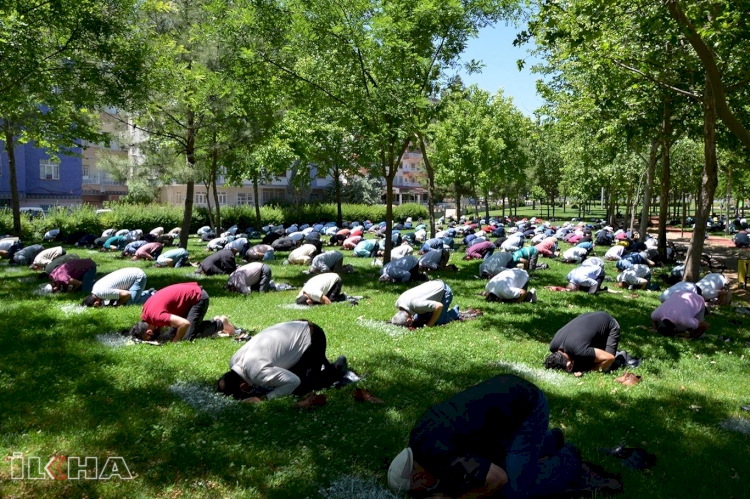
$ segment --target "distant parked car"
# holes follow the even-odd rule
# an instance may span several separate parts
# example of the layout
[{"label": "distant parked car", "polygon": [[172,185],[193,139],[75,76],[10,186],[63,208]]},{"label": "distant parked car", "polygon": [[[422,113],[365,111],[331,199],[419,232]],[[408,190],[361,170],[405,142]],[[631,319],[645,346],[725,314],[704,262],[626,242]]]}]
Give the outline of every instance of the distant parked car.
[{"label": "distant parked car", "polygon": [[20,207],[20,214],[26,214],[30,218],[46,218],[44,210],[40,207]]}]

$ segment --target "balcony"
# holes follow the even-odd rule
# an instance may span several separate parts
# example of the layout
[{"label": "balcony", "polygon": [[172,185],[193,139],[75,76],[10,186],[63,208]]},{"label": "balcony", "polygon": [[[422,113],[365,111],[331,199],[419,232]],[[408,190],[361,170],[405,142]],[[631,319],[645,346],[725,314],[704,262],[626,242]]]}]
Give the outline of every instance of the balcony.
[{"label": "balcony", "polygon": [[403,154],[403,159],[421,159],[422,157],[421,153],[413,152],[408,152]]}]

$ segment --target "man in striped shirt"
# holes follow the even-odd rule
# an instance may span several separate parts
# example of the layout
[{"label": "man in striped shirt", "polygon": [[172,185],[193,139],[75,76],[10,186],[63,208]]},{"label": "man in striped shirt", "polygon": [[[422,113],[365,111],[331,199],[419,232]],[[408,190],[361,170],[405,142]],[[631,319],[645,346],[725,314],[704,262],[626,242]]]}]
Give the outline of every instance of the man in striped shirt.
[{"label": "man in striped shirt", "polygon": [[147,278],[145,273],[142,269],[134,267],[126,267],[108,274],[94,284],[91,294],[83,300],[83,305],[90,307],[98,307],[109,304],[114,305],[139,304],[143,303],[142,295],[147,282]]}]

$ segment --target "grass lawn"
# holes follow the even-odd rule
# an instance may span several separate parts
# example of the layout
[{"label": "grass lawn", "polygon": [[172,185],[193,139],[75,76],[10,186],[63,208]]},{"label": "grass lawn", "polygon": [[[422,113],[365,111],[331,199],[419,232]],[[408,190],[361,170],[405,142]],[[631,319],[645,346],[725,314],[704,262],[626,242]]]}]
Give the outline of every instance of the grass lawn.
[{"label": "grass lawn", "polygon": [[[451,257],[461,272],[440,275],[450,284],[461,307],[479,307],[486,313],[477,320],[412,332],[380,324],[392,316],[396,297],[410,286],[378,284],[369,259],[345,258],[357,271],[344,277],[344,292],[365,297],[356,308],[345,303],[302,310],[292,307],[296,291],[238,296],[223,291],[224,276],[199,279],[211,296],[209,315],[226,314],[237,325],[257,331],[274,323],[304,317],[321,325],[328,336],[329,359],[345,353],[351,368],[365,378],[358,384],[386,401],[386,405],[361,404],[352,399],[353,386],[328,391],[328,405],[306,412],[294,408],[292,396],[252,406],[212,397],[208,394],[240,344],[226,338],[157,346],[139,345],[113,348],[96,340],[97,335],[131,326],[139,318],[140,308],[81,309],[79,295],[36,296],[33,292],[41,283],[30,270],[0,264],[0,432],[0,497],[196,497],[297,498],[391,497],[386,493],[354,494],[358,479],[384,489],[387,464],[406,445],[412,424],[427,407],[500,372],[518,373],[542,387],[549,399],[552,425],[563,428],[566,439],[578,445],[585,457],[623,475],[624,497],[746,498],[750,467],[750,436],[721,426],[727,419],[748,430],[750,419],[739,407],[750,403],[748,319],[727,308],[707,316],[712,328],[703,340],[666,339],[642,328],[658,303],[657,293],[642,291],[613,294],[553,293],[543,287],[563,283],[571,266],[543,259],[551,268],[533,273],[540,302],[511,305],[485,302],[478,294],[485,282],[474,277],[480,262],[464,262],[462,249]],[[620,348],[646,360],[635,372],[643,376],[642,384],[626,388],[614,382],[616,375],[591,373],[581,378],[540,369],[550,340],[558,328],[577,315],[591,310],[607,310],[622,326]],[[122,456],[133,475],[133,480],[10,480],[13,453],[40,457],[42,466],[53,456],[95,456],[101,469],[107,457]],[[597,449],[624,443],[645,448],[658,456],[657,466],[645,472],[629,470]],[[157,269],[144,262],[151,288],[194,279],[191,269]],[[271,263],[275,280],[300,286],[305,279],[300,267],[282,266],[283,254]],[[92,251],[68,248],[72,252],[97,260],[100,275],[133,263]],[[190,251],[196,261],[206,256],[204,245],[191,238]],[[733,338],[732,342],[719,341],[719,334]],[[607,263],[607,274],[614,277],[614,267]]]}]

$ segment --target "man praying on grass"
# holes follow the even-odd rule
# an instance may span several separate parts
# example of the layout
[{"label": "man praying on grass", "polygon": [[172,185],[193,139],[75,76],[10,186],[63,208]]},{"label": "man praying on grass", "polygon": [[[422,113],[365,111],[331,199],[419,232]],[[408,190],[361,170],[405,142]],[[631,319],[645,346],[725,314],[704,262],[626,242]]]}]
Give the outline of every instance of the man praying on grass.
[{"label": "man praying on grass", "polygon": [[551,342],[549,348],[551,353],[544,362],[545,367],[549,369],[559,369],[578,374],[584,371],[595,370],[607,371],[614,362],[619,342],[620,327],[617,321],[606,312],[599,311],[584,314],[577,317],[558,330]]},{"label": "man praying on grass", "polygon": [[304,395],[312,391],[327,388],[343,378],[347,371],[346,357],[341,355],[334,363],[330,363],[326,356],[327,341],[325,333],[321,327],[307,320],[297,320],[274,325],[261,331],[254,336],[231,357],[229,364],[230,370],[218,380],[217,389],[222,394],[253,403],[288,395]]},{"label": "man praying on grass", "polygon": [[399,493],[408,492],[417,497],[466,499],[492,497],[516,498],[550,496],[555,494],[619,490],[618,480],[601,477],[582,461],[577,450],[569,444],[565,444],[561,430],[549,430],[549,407],[544,393],[533,384],[513,375],[499,375],[463,391],[427,410],[411,430],[408,447],[396,456],[388,470],[388,485]]}]

